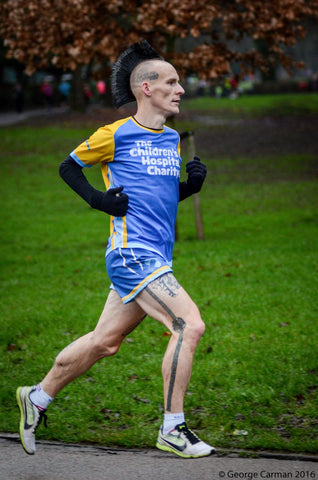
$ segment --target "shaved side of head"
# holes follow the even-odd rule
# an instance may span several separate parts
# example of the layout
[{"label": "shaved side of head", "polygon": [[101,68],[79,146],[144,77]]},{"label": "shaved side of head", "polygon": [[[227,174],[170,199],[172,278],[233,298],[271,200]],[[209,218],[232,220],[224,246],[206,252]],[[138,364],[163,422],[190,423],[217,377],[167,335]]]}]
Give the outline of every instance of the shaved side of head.
[{"label": "shaved side of head", "polygon": [[153,60],[147,60],[140,63],[135,67],[131,74],[130,81],[130,87],[136,99],[137,99],[141,91],[141,87],[143,82],[147,81],[148,82],[156,81],[159,77],[159,73],[160,67],[163,64],[168,63],[163,60],[157,59]]}]

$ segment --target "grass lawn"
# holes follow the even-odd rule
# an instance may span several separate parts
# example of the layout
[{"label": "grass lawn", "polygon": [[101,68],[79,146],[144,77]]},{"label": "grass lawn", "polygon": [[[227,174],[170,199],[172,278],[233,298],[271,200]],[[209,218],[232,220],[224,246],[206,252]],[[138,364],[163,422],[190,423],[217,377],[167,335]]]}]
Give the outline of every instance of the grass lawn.
[{"label": "grass lawn", "polygon": [[234,100],[229,98],[202,97],[184,100],[182,110],[199,110],[202,112],[211,110],[215,113],[221,112],[231,114],[231,116],[244,114],[253,116],[276,115],[288,115],[317,113],[318,107],[318,95],[314,93],[309,92],[305,93],[293,94],[293,93],[281,95],[276,94],[256,95],[244,95]]},{"label": "grass lawn", "polygon": [[[241,157],[238,150],[237,157],[223,158],[204,156],[208,167],[207,182],[200,195],[205,234],[205,241],[196,240],[192,199],[180,203],[178,219],[179,238],[174,251],[174,274],[197,303],[207,327],[196,353],[193,373],[185,404],[189,425],[205,440],[220,448],[264,449],[297,452],[317,452],[317,372],[317,266],[317,182],[308,175],[308,167],[318,160],[312,153],[274,154],[265,158]],[[1,269],[0,366],[1,378],[0,401],[0,431],[17,432],[19,421],[14,392],[18,385],[35,383],[41,380],[62,348],[94,327],[103,306],[109,286],[103,260],[109,225],[108,217],[91,209],[64,184],[58,175],[59,162],[95,129],[39,125],[0,128],[2,185],[1,192]],[[127,338],[116,356],[99,362],[88,372],[63,390],[50,407],[48,427],[39,426],[38,437],[68,441],[98,442],[108,446],[147,447],[154,445],[162,416],[161,360],[168,338],[163,326],[148,317],[139,328]],[[88,170],[89,180],[98,188],[103,188],[99,168]],[[302,112],[314,113],[311,100],[303,103]],[[282,180],[272,173],[277,171],[286,172]],[[251,97],[247,97],[246,107],[251,113]],[[200,101],[190,108],[201,108]],[[263,173],[255,178],[255,169]],[[204,145],[197,145],[199,155]],[[238,168],[245,173],[237,176]]]}]

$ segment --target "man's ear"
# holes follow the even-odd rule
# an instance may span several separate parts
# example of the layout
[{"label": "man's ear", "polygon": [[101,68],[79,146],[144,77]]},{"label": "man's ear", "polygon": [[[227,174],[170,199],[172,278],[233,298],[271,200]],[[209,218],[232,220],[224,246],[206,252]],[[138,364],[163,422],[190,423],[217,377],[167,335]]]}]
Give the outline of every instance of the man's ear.
[{"label": "man's ear", "polygon": [[152,96],[151,95],[151,89],[149,83],[145,81],[145,82],[142,83],[141,88],[144,94],[148,97]]}]

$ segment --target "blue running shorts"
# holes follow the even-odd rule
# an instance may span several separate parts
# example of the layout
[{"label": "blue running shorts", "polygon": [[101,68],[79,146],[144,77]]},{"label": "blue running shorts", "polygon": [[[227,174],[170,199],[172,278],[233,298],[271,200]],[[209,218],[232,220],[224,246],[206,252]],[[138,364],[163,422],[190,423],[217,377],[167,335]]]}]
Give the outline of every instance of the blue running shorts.
[{"label": "blue running shorts", "polygon": [[121,298],[124,304],[133,300],[151,281],[168,272],[172,272],[172,264],[170,263],[157,253],[149,250],[138,248],[118,248],[111,251],[106,257],[106,267],[108,275],[112,283],[110,288],[115,289]]}]

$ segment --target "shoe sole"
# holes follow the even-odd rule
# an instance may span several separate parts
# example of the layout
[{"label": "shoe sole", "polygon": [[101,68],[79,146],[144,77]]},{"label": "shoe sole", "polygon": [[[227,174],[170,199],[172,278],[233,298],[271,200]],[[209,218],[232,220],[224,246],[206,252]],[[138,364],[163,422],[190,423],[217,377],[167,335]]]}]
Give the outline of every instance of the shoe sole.
[{"label": "shoe sole", "polygon": [[24,416],[24,412],[21,400],[20,394],[23,387],[18,387],[16,391],[16,398],[20,412],[20,421],[19,428],[20,438],[23,448],[28,455],[32,455],[36,452],[32,451],[28,451],[24,442],[23,432],[24,430],[24,420],[25,422]]},{"label": "shoe sole", "polygon": [[185,454],[168,446],[160,444],[161,443],[157,442],[156,445],[157,448],[163,451],[170,452],[168,453],[173,453],[183,458],[199,458],[209,456],[215,453],[215,451],[214,449],[207,453],[202,454],[194,455]]}]

